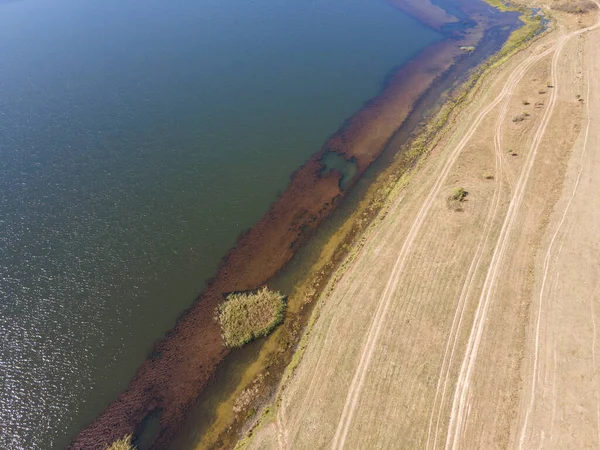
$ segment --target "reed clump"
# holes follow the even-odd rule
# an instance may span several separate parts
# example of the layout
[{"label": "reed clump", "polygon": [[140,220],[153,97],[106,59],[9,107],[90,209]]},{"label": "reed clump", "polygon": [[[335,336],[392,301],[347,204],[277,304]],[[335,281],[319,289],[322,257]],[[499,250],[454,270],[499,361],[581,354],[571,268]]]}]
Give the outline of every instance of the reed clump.
[{"label": "reed clump", "polygon": [[216,309],[216,319],[220,325],[223,339],[227,346],[233,348],[240,347],[257,338],[266,336],[278,325],[283,321],[286,304],[286,297],[279,292],[264,287],[256,291],[232,293],[228,295],[223,303]]},{"label": "reed clump", "polygon": [[108,450],[137,450],[137,448],[132,445],[132,437],[131,435],[127,435],[127,436],[112,443],[107,449]]}]

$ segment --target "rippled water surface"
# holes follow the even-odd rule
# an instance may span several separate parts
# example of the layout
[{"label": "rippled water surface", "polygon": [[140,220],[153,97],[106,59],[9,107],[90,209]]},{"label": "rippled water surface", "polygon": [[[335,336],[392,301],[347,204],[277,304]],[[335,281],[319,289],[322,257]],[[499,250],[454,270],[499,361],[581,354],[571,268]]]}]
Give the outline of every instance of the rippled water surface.
[{"label": "rippled water surface", "polygon": [[151,347],[199,293],[238,234],[258,219],[286,184],[290,176],[365,100],[376,94],[388,72],[440,37],[380,0],[25,0],[0,3],[0,449],[60,449],[122,391]]}]

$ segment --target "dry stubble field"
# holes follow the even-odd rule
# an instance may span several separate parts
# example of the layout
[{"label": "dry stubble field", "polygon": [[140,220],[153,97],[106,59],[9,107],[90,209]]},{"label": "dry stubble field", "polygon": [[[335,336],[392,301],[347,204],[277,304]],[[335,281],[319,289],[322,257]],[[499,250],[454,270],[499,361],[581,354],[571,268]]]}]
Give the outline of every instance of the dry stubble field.
[{"label": "dry stubble field", "polygon": [[[600,34],[597,11],[580,16],[554,12],[554,29],[488,75],[476,100],[468,106],[395,199],[386,217],[370,230],[363,248],[328,295],[320,300],[319,315],[311,331],[301,363],[278,395],[275,419],[255,431],[248,447],[257,449],[378,448],[486,448],[597,448],[600,442],[600,388],[597,328],[600,324],[600,200],[600,182],[595,174],[600,170]],[[458,206],[447,200],[461,186],[469,194]]]}]

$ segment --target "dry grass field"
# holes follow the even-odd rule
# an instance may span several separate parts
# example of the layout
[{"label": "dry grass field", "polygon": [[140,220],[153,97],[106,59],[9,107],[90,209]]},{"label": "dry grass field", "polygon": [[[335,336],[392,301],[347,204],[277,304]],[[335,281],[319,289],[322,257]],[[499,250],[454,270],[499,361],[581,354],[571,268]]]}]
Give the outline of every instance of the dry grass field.
[{"label": "dry grass field", "polygon": [[[386,216],[367,232],[365,244],[336,285],[321,299],[301,362],[279,391],[271,420],[256,429],[246,444],[253,449],[392,449],[597,448],[600,444],[600,393],[598,328],[600,324],[600,89],[600,31],[598,9],[578,15],[551,8],[553,0],[535,2],[550,11],[555,21],[552,30],[498,68],[492,69],[475,100],[465,109],[397,195]],[[468,193],[457,208],[454,199],[461,188]]]}]

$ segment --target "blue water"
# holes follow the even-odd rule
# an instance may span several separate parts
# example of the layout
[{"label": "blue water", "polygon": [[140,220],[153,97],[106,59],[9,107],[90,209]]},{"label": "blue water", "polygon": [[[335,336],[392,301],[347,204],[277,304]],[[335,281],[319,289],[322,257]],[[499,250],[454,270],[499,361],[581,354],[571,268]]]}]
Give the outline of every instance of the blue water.
[{"label": "blue water", "polygon": [[376,94],[387,74],[440,36],[390,6],[383,0],[177,0],[25,0],[0,3],[0,449],[59,449],[123,390],[150,349],[202,289],[239,233],[257,221],[288,182],[290,175],[365,101]]}]

